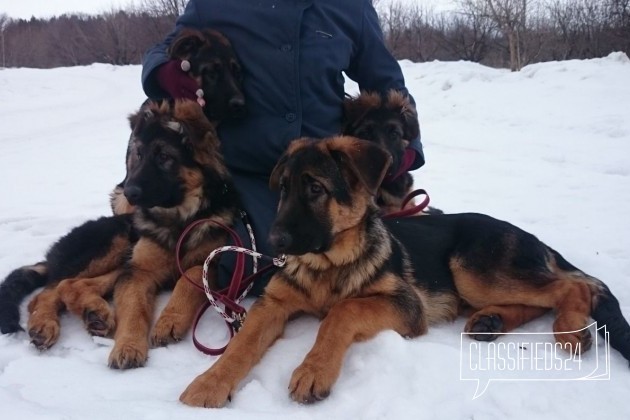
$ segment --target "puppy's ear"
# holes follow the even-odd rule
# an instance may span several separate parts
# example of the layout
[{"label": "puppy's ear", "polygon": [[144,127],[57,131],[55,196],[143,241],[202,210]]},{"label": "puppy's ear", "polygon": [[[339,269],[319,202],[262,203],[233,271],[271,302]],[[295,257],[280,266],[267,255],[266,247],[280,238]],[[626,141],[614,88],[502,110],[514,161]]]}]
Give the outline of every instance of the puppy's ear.
[{"label": "puppy's ear", "polygon": [[186,28],[180,32],[172,43],[169,49],[169,54],[171,58],[188,59],[197,52],[204,42],[204,35],[200,31],[192,29]]},{"label": "puppy's ear", "polygon": [[142,111],[138,111],[134,113],[129,115],[128,118],[130,128],[134,134],[139,128],[143,121]]},{"label": "puppy's ear", "polygon": [[417,111],[415,107],[410,101],[409,97],[405,96],[400,92],[395,90],[390,90],[388,94],[386,106],[387,108],[392,109],[399,113],[400,118],[403,125],[403,139],[411,141],[417,137],[420,133]]},{"label": "puppy's ear", "polygon": [[216,166],[223,160],[217,152],[220,148],[219,139],[214,126],[205,116],[202,109],[196,102],[188,100],[175,100],[171,118],[165,122],[165,128],[169,129],[181,135],[182,143],[193,151],[194,160],[203,166]]},{"label": "puppy's ear", "polygon": [[146,121],[150,119],[155,117],[156,111],[159,107],[159,104],[153,101],[148,100],[143,103],[138,111],[128,116],[128,119],[132,133],[136,133],[140,131],[145,127]]},{"label": "puppy's ear", "polygon": [[407,107],[403,108],[401,112],[401,116],[404,124],[404,129],[403,138],[410,141],[418,137],[420,133],[420,131],[417,113],[415,108],[410,102]]},{"label": "puppy's ear", "polygon": [[280,182],[280,177],[281,177],[287,162],[289,158],[289,153],[285,152],[280,158],[273,170],[270,176],[269,181],[269,188],[273,191],[278,191]]},{"label": "puppy's ear", "polygon": [[368,112],[381,106],[381,99],[379,94],[374,92],[367,92],[363,91],[358,97],[347,97],[344,99],[343,106],[344,111],[342,133],[345,134],[351,134],[355,132],[357,128],[366,116]]},{"label": "puppy's ear", "polygon": [[343,102],[343,116],[342,133],[346,134],[351,133],[354,128],[360,121],[361,117],[364,112],[357,99],[350,97],[346,97]]},{"label": "puppy's ear", "polygon": [[326,140],[326,146],[332,156],[340,167],[348,169],[366,188],[370,194],[375,195],[383,180],[392,162],[392,156],[383,148],[375,143],[347,136],[343,136]]},{"label": "puppy's ear", "polygon": [[312,144],[318,140],[313,138],[303,137],[291,141],[284,154],[280,158],[273,170],[270,176],[269,181],[269,185],[270,189],[275,190],[279,188],[280,179],[287,163],[292,155],[298,150],[308,146]]}]

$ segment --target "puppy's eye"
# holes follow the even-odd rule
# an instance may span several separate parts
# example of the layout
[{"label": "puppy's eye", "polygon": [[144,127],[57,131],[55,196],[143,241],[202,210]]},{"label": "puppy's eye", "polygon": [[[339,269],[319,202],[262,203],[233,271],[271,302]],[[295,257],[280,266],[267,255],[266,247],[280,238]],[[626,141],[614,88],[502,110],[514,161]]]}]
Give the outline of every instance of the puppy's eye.
[{"label": "puppy's eye", "polygon": [[401,137],[402,136],[399,130],[395,127],[391,127],[389,130],[388,134],[391,139],[397,139]]},{"label": "puppy's eye", "polygon": [[236,62],[232,62],[231,65],[231,71],[234,77],[238,80],[240,80],[241,76],[241,71],[239,66]]},{"label": "puppy's eye", "polygon": [[219,76],[219,73],[221,69],[219,64],[214,64],[203,69],[203,78],[208,79],[213,82],[216,82]]},{"label": "puppy's eye", "polygon": [[157,154],[156,158],[156,162],[160,165],[165,165],[171,161],[172,160],[171,156],[166,153],[162,152],[161,152]]},{"label": "puppy's eye", "polygon": [[319,183],[315,182],[314,182],[309,185],[309,191],[311,195],[320,195],[324,193],[325,191],[324,187]]},{"label": "puppy's eye", "polygon": [[143,156],[140,150],[136,150],[136,159],[139,161],[141,161],[143,157]]},{"label": "puppy's eye", "polygon": [[209,70],[204,73],[205,77],[213,81],[216,81],[218,78],[218,74],[216,71],[212,70]]}]

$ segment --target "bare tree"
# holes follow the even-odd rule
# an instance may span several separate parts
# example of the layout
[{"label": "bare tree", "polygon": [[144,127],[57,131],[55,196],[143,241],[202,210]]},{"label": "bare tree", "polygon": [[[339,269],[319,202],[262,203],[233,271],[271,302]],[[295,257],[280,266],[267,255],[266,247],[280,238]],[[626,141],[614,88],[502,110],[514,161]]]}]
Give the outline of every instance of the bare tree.
[{"label": "bare tree", "polygon": [[129,16],[126,12],[113,10],[103,14],[98,26],[96,36],[92,41],[93,45],[102,53],[102,57],[101,61],[112,64],[119,65],[131,64],[137,61],[138,52],[131,36],[131,32],[133,25]]},{"label": "bare tree", "polygon": [[[510,66],[514,71],[531,62],[599,57],[614,51],[623,51],[630,54],[630,0],[456,0],[456,11],[437,13],[432,9],[399,0],[377,1],[380,20],[386,43],[396,58],[418,61],[435,60],[468,60],[499,67]],[[111,10],[96,16],[86,15],[64,15],[48,19],[10,19],[0,12],[0,66],[49,68],[59,66],[82,65],[98,62],[117,64],[140,64],[144,51],[159,42],[172,30],[174,22],[185,6],[188,0],[142,0],[141,5],[129,6],[124,10]]]},{"label": "bare tree", "polygon": [[482,9],[493,21],[496,24],[497,28],[507,40],[510,60],[510,70],[515,71],[520,70],[522,66],[521,53],[521,36],[527,26],[527,17],[528,9],[533,0],[478,0],[479,5]]},{"label": "bare tree", "polygon": [[577,8],[562,0],[554,0],[547,6],[549,11],[552,27],[554,30],[557,42],[553,51],[553,58],[563,60],[574,55],[577,48],[576,44],[577,40],[576,36],[578,23],[578,12]]},{"label": "bare tree", "polygon": [[609,10],[609,14],[613,28],[613,33],[618,42],[618,49],[627,51],[630,51],[630,0],[610,0]]},{"label": "bare tree", "polygon": [[437,58],[435,52],[441,48],[438,44],[434,22],[436,19],[434,10],[430,7],[421,7],[416,4],[407,4],[396,0],[385,4],[377,9],[381,26],[385,37],[385,42],[388,48],[396,58],[402,59],[404,58],[417,61],[424,61]]},{"label": "bare tree", "polygon": [[78,15],[64,15],[57,19],[51,19],[46,38],[51,57],[50,59],[51,65],[72,66],[89,64],[95,61],[98,57],[89,35],[89,31],[99,19],[83,14]]},{"label": "bare tree", "polygon": [[406,7],[400,1],[388,3],[385,8],[381,9],[379,15],[380,23],[389,49],[395,57],[399,58],[403,48],[403,36],[405,29],[409,27],[411,17],[408,12]]},{"label": "bare tree", "polygon": [[6,68],[6,63],[5,42],[5,31],[7,27],[10,22],[10,20],[7,14],[5,13],[1,13],[0,16],[0,36],[1,40],[0,40],[2,52],[2,68]]},{"label": "bare tree", "polygon": [[535,0],[460,0],[460,8],[467,10],[472,10],[480,16],[488,18],[493,24],[493,30],[497,31],[507,42],[507,49],[509,56],[509,66],[512,71],[519,71],[523,64],[522,42],[521,39],[527,27],[528,13],[530,6]]},{"label": "bare tree", "polygon": [[168,16],[174,18],[182,14],[188,1],[189,0],[143,0],[140,4],[140,8],[148,13],[153,16]]},{"label": "bare tree", "polygon": [[444,13],[438,23],[440,30],[440,39],[442,46],[453,54],[456,59],[461,59],[476,62],[481,62],[486,56],[490,47],[490,43],[494,27],[494,23],[480,8],[476,7],[475,2],[471,0],[461,0],[459,4],[458,10],[445,16]]}]

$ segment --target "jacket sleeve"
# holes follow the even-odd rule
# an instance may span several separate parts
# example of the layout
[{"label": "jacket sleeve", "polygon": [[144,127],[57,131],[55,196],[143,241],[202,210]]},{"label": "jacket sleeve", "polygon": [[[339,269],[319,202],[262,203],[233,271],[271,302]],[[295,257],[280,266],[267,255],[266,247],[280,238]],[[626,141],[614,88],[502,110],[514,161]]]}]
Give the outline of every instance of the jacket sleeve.
[{"label": "jacket sleeve", "polygon": [[[363,0],[363,19],[358,38],[356,51],[346,74],[352,79],[357,82],[361,90],[372,91],[383,93],[391,89],[399,90],[409,97],[415,107],[415,101],[406,88],[403,74],[399,64],[387,49],[383,39],[383,34],[380,27],[378,17],[371,0]],[[425,161],[420,136],[410,140],[410,147],[417,153],[411,169],[416,169],[424,165]]]},{"label": "jacket sleeve", "polygon": [[143,89],[148,98],[155,99],[161,99],[169,96],[159,85],[155,77],[154,71],[161,65],[165,63],[169,60],[168,49],[172,41],[180,30],[185,27],[189,27],[202,29],[202,25],[199,17],[195,0],[190,0],[187,4],[185,9],[182,15],[178,17],[175,28],[162,42],[150,48],[145,54],[143,58],[141,80]]}]

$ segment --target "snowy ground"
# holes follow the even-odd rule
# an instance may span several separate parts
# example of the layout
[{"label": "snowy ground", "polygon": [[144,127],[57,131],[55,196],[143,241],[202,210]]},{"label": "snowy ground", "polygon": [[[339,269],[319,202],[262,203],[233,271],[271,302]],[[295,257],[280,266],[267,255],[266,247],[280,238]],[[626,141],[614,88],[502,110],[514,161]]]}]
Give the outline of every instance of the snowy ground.
[{"label": "snowy ground", "polygon": [[[449,212],[478,211],[506,219],[534,233],[582,269],[606,281],[621,302],[626,317],[630,317],[630,221],[630,60],[621,53],[603,59],[537,64],[515,74],[470,63],[402,63],[408,84],[419,105],[428,164],[415,174],[416,184],[430,191],[433,204]],[[319,322],[308,318],[297,320],[245,380],[229,407],[213,413],[180,405],[177,398],[189,382],[216,360],[196,352],[189,338],[174,346],[153,350],[146,368],[121,372],[105,367],[111,342],[89,338],[76,318],[64,315],[60,343],[43,354],[30,347],[26,333],[0,337],[0,405],[3,419],[188,419],[205,418],[256,419],[275,418],[320,419],[409,419],[600,418],[630,418],[627,394],[630,387],[630,371],[618,352],[611,352],[610,381],[493,382],[482,397],[472,400],[476,383],[460,381],[459,361],[462,321],[434,328],[422,338],[406,340],[389,331],[351,348],[337,384],[328,400],[310,407],[292,403],[286,393],[290,376],[314,341]],[[39,260],[52,241],[86,219],[109,213],[107,193],[123,176],[123,160],[128,132],[126,117],[144,99],[139,84],[140,67],[93,66],[47,70],[13,69],[0,71],[0,237],[0,279],[16,267]],[[205,339],[222,337],[224,328],[212,316],[205,319]],[[545,316],[518,331],[549,331],[552,319]],[[515,338],[502,337],[503,342],[513,342]],[[593,361],[593,351],[584,358]]]}]

